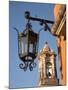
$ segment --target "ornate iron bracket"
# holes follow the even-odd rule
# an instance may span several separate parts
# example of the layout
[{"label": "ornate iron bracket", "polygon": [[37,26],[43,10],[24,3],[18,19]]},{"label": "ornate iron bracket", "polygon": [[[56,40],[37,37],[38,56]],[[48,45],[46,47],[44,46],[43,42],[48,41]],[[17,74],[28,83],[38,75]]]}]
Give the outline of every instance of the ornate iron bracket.
[{"label": "ornate iron bracket", "polygon": [[54,21],[52,21],[44,19],[33,17],[30,16],[30,12],[28,11],[27,11],[25,13],[25,18],[29,20],[36,21],[40,22],[40,25],[44,25],[44,31],[48,31],[47,30],[54,36],[60,37],[57,35],[52,33],[50,28],[48,24],[54,24]]}]

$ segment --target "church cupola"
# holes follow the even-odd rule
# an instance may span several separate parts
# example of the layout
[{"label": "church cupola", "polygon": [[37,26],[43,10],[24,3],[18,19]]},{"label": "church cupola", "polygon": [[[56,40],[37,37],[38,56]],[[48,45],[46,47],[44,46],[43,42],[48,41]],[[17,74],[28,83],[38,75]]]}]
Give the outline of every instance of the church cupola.
[{"label": "church cupola", "polygon": [[39,64],[39,69],[40,77],[39,84],[40,86],[45,85],[57,85],[57,74],[56,61],[56,56],[55,52],[51,49],[50,48],[48,44],[48,42],[45,42],[44,48],[42,49],[38,56]]}]

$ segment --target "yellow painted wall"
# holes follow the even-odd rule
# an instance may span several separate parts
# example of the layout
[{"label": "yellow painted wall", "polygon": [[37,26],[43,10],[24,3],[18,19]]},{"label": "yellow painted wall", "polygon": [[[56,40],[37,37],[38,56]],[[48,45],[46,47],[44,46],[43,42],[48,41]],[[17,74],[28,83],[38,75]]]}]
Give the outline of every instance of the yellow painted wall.
[{"label": "yellow painted wall", "polygon": [[54,8],[54,16],[55,20],[57,16],[58,16],[59,10],[60,9],[62,5],[60,4],[56,4]]},{"label": "yellow painted wall", "polygon": [[[59,31],[59,38],[57,37],[56,39],[58,51],[58,56],[60,67],[60,71],[61,75],[60,82],[61,85],[66,85],[66,40],[64,38],[65,34],[64,33],[66,30],[65,26],[64,29],[63,26],[64,26],[66,25],[65,21],[62,27],[61,28],[60,32],[61,30],[61,34]],[[62,15],[63,14],[65,13],[65,5],[61,4],[56,4],[54,7],[54,14],[55,22],[56,20],[59,15],[60,7],[62,11]],[[59,27],[60,27],[61,20],[58,19],[58,23],[59,23],[55,33],[57,32],[58,28]],[[64,19],[66,20],[66,16]],[[64,8],[61,8],[62,7]],[[62,10],[62,9],[63,9],[64,10]],[[63,18],[63,17],[62,16],[62,18]],[[55,26],[56,28],[56,25]]]},{"label": "yellow painted wall", "polygon": [[62,83],[61,81],[62,85],[65,85],[66,83],[66,41],[64,40],[64,36],[61,36],[60,38],[61,40],[61,44],[60,42],[61,46],[60,44],[61,49],[61,53],[62,63],[61,62],[62,66],[62,72],[61,70],[62,75],[61,79]]}]

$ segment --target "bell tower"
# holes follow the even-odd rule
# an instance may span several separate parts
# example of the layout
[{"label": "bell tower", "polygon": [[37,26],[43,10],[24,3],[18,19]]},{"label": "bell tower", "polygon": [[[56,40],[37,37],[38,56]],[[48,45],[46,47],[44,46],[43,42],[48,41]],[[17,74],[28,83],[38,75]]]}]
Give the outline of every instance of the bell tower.
[{"label": "bell tower", "polygon": [[39,82],[39,86],[43,86],[47,85],[51,86],[59,84],[58,83],[57,78],[57,74],[56,61],[56,56],[55,52],[51,49],[49,47],[47,42],[46,42],[43,49],[41,50],[38,56],[39,64],[39,69],[40,77]]}]

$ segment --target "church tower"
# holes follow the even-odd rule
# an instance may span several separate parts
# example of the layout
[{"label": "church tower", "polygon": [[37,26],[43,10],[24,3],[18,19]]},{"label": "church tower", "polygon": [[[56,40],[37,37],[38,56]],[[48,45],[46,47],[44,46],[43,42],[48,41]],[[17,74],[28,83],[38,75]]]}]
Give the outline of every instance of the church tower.
[{"label": "church tower", "polygon": [[43,86],[48,85],[50,86],[57,85],[57,75],[56,62],[56,56],[55,52],[51,49],[49,47],[47,42],[46,42],[43,49],[41,50],[38,56],[39,69],[40,77],[39,82],[39,86]]}]

